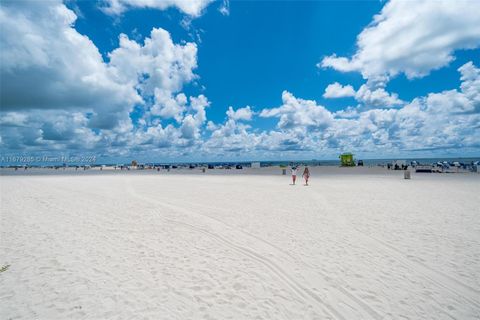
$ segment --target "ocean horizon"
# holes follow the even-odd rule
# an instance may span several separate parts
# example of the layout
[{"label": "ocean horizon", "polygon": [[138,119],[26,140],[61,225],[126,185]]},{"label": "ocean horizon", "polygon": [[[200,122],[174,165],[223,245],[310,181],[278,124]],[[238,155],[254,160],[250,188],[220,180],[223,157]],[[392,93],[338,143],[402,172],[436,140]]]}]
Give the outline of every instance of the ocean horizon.
[{"label": "ocean horizon", "polygon": [[[185,166],[186,165],[212,165],[216,166],[227,165],[249,165],[252,163],[259,163],[262,167],[286,165],[294,164],[297,165],[322,166],[335,166],[340,164],[340,159],[292,159],[290,160],[244,160],[234,161],[235,160],[222,161],[137,161],[137,164],[154,166],[171,165]],[[480,161],[480,155],[472,157],[436,157],[432,158],[410,157],[403,158],[399,157],[373,159],[365,158],[355,158],[355,161],[362,160],[365,166],[385,165],[397,160],[406,161],[409,165],[413,160],[420,164],[432,164],[445,161],[449,163],[458,162],[468,165],[476,161]],[[13,167],[24,167],[22,166],[35,167],[68,166],[68,167],[89,165],[92,166],[109,166],[130,165],[132,161],[126,162],[99,161],[89,162],[60,161],[42,162],[35,162],[22,161],[21,157],[18,157],[18,161],[13,161],[0,163],[0,168]]]}]

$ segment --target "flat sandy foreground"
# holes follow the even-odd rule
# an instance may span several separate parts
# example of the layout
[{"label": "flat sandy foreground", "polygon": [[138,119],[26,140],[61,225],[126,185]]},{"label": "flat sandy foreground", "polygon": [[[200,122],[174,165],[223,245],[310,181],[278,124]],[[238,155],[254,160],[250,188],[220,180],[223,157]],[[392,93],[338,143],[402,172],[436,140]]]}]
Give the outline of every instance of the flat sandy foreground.
[{"label": "flat sandy foreground", "polygon": [[127,172],[86,174],[18,175],[1,176],[1,230],[0,267],[10,265],[0,275],[0,319],[443,319],[480,319],[480,174],[413,174],[412,180],[403,180],[403,173],[374,169],[323,169],[314,170],[310,187],[289,185],[289,177],[270,170],[264,172],[276,174],[221,174],[216,170],[207,173]]}]

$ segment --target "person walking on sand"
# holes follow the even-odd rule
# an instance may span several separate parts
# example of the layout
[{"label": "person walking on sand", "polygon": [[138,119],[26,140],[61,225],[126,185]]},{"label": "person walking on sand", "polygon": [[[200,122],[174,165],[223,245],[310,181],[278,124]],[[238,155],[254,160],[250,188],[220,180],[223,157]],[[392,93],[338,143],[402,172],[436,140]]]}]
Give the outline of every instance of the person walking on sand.
[{"label": "person walking on sand", "polygon": [[295,185],[297,172],[297,167],[293,166],[291,167],[292,183],[293,181],[292,185]]},{"label": "person walking on sand", "polygon": [[310,175],[309,168],[306,166],[303,173],[303,177],[305,180],[305,186],[308,186],[308,182]]}]

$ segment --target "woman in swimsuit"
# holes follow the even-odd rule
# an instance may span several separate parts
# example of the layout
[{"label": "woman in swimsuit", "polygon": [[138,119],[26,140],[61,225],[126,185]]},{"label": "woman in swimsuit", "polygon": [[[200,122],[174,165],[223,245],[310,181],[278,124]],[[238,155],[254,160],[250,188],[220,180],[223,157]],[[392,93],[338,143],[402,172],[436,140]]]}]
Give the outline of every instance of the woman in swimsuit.
[{"label": "woman in swimsuit", "polygon": [[308,186],[308,182],[310,175],[308,167],[305,167],[303,174],[303,176],[305,180],[305,186]]}]

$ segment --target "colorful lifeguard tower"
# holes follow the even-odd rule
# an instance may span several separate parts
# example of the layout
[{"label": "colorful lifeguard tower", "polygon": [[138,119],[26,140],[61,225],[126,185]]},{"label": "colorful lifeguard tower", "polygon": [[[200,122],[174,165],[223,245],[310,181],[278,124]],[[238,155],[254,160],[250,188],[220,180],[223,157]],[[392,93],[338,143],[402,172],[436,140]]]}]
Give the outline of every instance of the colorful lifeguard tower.
[{"label": "colorful lifeguard tower", "polygon": [[342,168],[343,167],[350,167],[355,166],[354,158],[352,153],[344,153],[339,156]]}]

